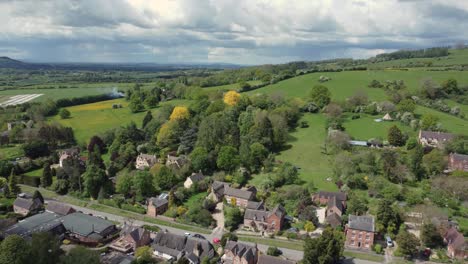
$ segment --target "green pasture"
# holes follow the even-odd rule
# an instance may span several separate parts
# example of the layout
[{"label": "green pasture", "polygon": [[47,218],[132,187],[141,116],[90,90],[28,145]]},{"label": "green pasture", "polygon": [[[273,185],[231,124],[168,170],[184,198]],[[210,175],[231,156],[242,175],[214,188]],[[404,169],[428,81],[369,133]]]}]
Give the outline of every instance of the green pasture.
[{"label": "green pasture", "polygon": [[360,140],[368,140],[372,138],[379,138],[383,140],[387,140],[388,129],[392,126],[395,125],[403,131],[408,133],[411,135],[417,133],[408,126],[404,125],[400,122],[396,121],[387,121],[377,122],[374,120],[383,116],[379,116],[361,115],[362,116],[358,119],[351,120],[349,117],[344,123],[345,130],[353,139]]},{"label": "green pasture", "polygon": [[468,120],[466,119],[462,119],[458,117],[442,112],[429,108],[421,106],[417,106],[415,113],[423,116],[429,114],[433,115],[439,118],[439,122],[441,123],[443,129],[445,129],[450,132],[459,134],[463,134],[467,135],[468,133]]},{"label": "green pasture", "polygon": [[289,97],[294,97],[305,98],[309,93],[312,87],[319,84],[319,77],[323,75],[331,78],[331,80],[322,84],[329,88],[332,94],[332,99],[340,101],[350,97],[358,91],[362,91],[366,93],[370,100],[379,101],[386,100],[387,97],[383,89],[375,88],[369,88],[368,85],[373,79],[383,82],[387,80],[403,80],[410,91],[417,91],[421,85],[421,81],[427,78],[431,78],[437,82],[441,82],[449,78],[456,78],[460,84],[468,84],[468,74],[460,71],[410,71],[386,70],[379,70],[377,71],[356,71],[334,72],[313,73],[300,76],[279,82],[275,84],[266,86],[246,93],[253,95],[259,93],[279,93]]},{"label": "green pasture", "polygon": [[[65,126],[73,127],[75,136],[78,142],[87,142],[92,136],[113,128],[128,124],[133,121],[140,127],[141,123],[146,112],[132,113],[128,107],[128,102],[123,99],[116,99],[107,101],[69,107],[66,108],[71,112],[71,118],[67,119],[61,119],[58,115],[51,118],[51,122],[58,122]],[[168,104],[175,105],[186,105],[188,101],[180,100],[171,100],[173,101],[164,102],[160,105]],[[123,107],[119,109],[112,109],[112,104],[116,104],[114,103],[122,104]],[[150,110],[154,112],[159,110],[158,108]]]},{"label": "green pasture", "polygon": [[1,147],[0,150],[0,159],[10,160],[13,159],[20,157],[22,157],[24,153],[20,145],[11,145],[13,146]]},{"label": "green pasture", "polygon": [[285,162],[289,162],[299,167],[300,178],[307,182],[312,181],[317,188],[324,190],[336,190],[337,188],[334,183],[326,180],[326,178],[331,177],[332,171],[329,162],[328,156],[322,153],[322,147],[326,136],[325,123],[325,118],[323,115],[315,114],[307,114],[300,120],[308,122],[309,126],[308,128],[298,128],[290,134],[290,137],[287,149],[283,151],[277,156],[277,160]]},{"label": "green pasture", "polygon": [[[208,87],[204,87],[203,90],[214,91],[222,91],[235,90],[239,89],[239,83],[234,83],[236,84],[231,84],[225,85]],[[258,85],[262,83],[262,81],[250,81],[246,82],[249,83],[251,85]]]}]

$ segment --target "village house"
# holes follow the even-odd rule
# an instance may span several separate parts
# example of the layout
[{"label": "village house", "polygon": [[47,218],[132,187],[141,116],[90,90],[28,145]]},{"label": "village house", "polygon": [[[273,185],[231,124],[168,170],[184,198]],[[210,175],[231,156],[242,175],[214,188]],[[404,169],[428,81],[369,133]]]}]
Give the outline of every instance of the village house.
[{"label": "village house", "polygon": [[70,149],[66,149],[59,151],[59,166],[63,168],[64,166],[64,161],[66,160],[73,159],[80,160],[81,162],[80,156],[80,152],[79,148],[68,148]]},{"label": "village house", "polygon": [[140,170],[144,170],[144,169],[153,167],[157,162],[158,160],[156,156],[157,155],[153,155],[140,153],[138,156],[137,156],[135,165],[136,169]]},{"label": "village house", "polygon": [[173,166],[180,169],[182,167],[189,162],[186,156],[184,155],[179,156],[167,155],[166,166],[170,167]]},{"label": "village house", "polygon": [[328,215],[327,215],[325,219],[326,223],[328,223],[331,227],[335,228],[341,226],[342,224],[342,220],[341,215],[340,217],[337,213],[333,213]]},{"label": "village house", "polygon": [[197,173],[192,173],[191,176],[187,177],[186,181],[184,183],[184,187],[187,189],[192,188],[190,187],[194,184],[192,183],[197,183],[203,180],[205,177],[202,173],[201,171]]},{"label": "village house", "polygon": [[23,216],[32,215],[37,213],[41,210],[43,209],[43,202],[38,198],[33,199],[33,198],[24,197],[19,197],[14,201],[13,208],[15,213]]},{"label": "village house", "polygon": [[177,261],[183,258],[187,259],[190,264],[198,264],[205,258],[211,259],[215,257],[216,253],[212,245],[207,240],[183,236],[168,232],[161,231],[157,233],[152,245],[153,253],[154,256],[168,261]]},{"label": "village house", "polygon": [[244,208],[248,207],[249,201],[255,200],[256,194],[257,191],[255,187],[252,187],[240,189],[232,188],[229,184],[224,182],[214,181],[211,187],[211,192],[209,198],[215,201],[219,202],[225,199],[229,204]]},{"label": "village house", "polygon": [[341,217],[344,211],[345,201],[339,200],[340,199],[336,196],[333,196],[328,200],[326,210],[326,216],[333,215],[331,214],[336,214]]},{"label": "village house", "polygon": [[281,230],[284,222],[284,218],[286,214],[285,209],[281,205],[277,205],[272,211],[262,210],[246,209],[244,216],[244,227],[256,231],[265,231],[276,232]]},{"label": "village house", "polygon": [[362,249],[369,250],[373,247],[375,232],[375,225],[373,216],[363,216],[349,215],[348,222],[345,228],[346,239],[345,243],[345,247],[355,249]]},{"label": "village house", "polygon": [[265,210],[265,208],[264,201],[257,202],[255,201],[248,201],[246,209],[259,210]]},{"label": "village house", "polygon": [[447,245],[447,254],[450,258],[454,258],[463,260],[468,258],[468,244],[465,239],[463,235],[454,227],[450,227],[445,233],[443,237],[444,241]]},{"label": "village house", "polygon": [[97,217],[78,212],[75,212],[62,217],[61,220],[63,224],[67,231],[67,237],[72,240],[76,240],[82,243],[90,245],[96,245],[109,239],[113,237],[118,231],[115,225],[111,222],[107,220]]},{"label": "village house", "polygon": [[147,215],[153,217],[155,217],[164,213],[168,208],[169,203],[168,202],[167,197],[165,198],[161,196],[157,197],[153,197],[148,199],[147,211]]},{"label": "village house", "polygon": [[420,130],[419,133],[418,140],[420,144],[426,147],[439,148],[443,148],[444,144],[453,139],[455,136],[454,134],[448,133],[439,132],[425,131]]},{"label": "village house", "polygon": [[136,248],[144,246],[150,244],[151,240],[149,231],[141,227],[134,226],[126,223],[122,229],[120,238],[113,242],[109,247],[117,251],[125,253],[136,250]]},{"label": "village house", "polygon": [[5,230],[2,234],[3,239],[4,238],[11,235],[17,235],[28,240],[31,239],[33,233],[43,232],[47,232],[53,234],[57,236],[61,239],[65,236],[66,230],[61,220],[61,216],[57,214],[48,212],[43,212],[30,217],[26,218]]},{"label": "village house", "polygon": [[258,249],[256,244],[252,246],[234,241],[227,241],[227,242],[224,248],[224,254],[221,259],[222,263],[229,264],[256,264],[258,260]]},{"label": "village house", "polygon": [[48,203],[47,201],[46,211],[60,215],[64,216],[75,212],[75,209],[69,205],[58,202],[53,201],[49,201]]},{"label": "village house", "polygon": [[455,153],[451,153],[449,156],[448,163],[448,170],[451,171],[456,171],[456,170],[468,172],[468,155],[459,154]]},{"label": "village house", "polygon": [[12,130],[14,127],[21,126],[23,128],[27,128],[29,129],[33,127],[34,123],[34,121],[30,120],[26,121],[19,121],[7,122],[7,127],[8,131]]},{"label": "village house", "polygon": [[277,257],[266,255],[261,255],[258,257],[258,261],[257,264],[295,264],[295,262],[288,260],[283,259],[279,257]]},{"label": "village house", "polygon": [[346,206],[346,202],[347,198],[346,193],[340,192],[335,192],[319,191],[319,192],[313,195],[312,198],[313,202],[320,205],[328,205],[330,199],[335,199],[336,197],[336,200],[341,202],[344,209]]}]

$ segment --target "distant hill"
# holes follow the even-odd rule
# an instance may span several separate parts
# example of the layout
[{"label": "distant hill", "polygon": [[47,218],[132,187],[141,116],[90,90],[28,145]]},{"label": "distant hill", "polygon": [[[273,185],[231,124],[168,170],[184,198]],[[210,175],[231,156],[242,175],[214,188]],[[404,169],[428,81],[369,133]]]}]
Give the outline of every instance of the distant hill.
[{"label": "distant hill", "polygon": [[29,70],[38,70],[42,69],[55,70],[88,70],[92,71],[99,70],[108,70],[131,71],[174,71],[188,69],[235,69],[241,67],[239,65],[223,63],[211,63],[213,64],[206,63],[182,64],[184,63],[176,64],[168,64],[146,63],[30,63],[12,59],[8,57],[4,56],[0,58],[0,68],[20,69]]}]

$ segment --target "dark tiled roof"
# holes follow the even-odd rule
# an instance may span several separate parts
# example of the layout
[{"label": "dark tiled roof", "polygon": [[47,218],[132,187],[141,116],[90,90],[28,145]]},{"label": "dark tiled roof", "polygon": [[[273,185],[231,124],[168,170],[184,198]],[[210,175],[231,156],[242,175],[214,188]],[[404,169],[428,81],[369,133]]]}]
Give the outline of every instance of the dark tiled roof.
[{"label": "dark tiled roof", "polygon": [[152,202],[153,206],[157,207],[157,208],[166,204],[168,204],[168,200],[167,199],[163,199],[158,197],[154,198],[150,198],[151,202]]},{"label": "dark tiled roof", "polygon": [[343,211],[343,205],[341,201],[335,196],[333,197],[332,198],[328,200],[327,208],[335,207],[336,206],[342,213]]},{"label": "dark tiled roof", "polygon": [[141,240],[145,234],[149,234],[149,231],[145,230],[144,228],[130,225],[126,224],[122,229],[122,233],[125,235],[130,235],[130,236],[133,240],[133,241],[137,242]]},{"label": "dark tiled roof", "polygon": [[258,257],[258,261],[257,264],[294,264],[295,262],[287,260],[282,259],[282,258],[270,256],[268,255],[262,255]]},{"label": "dark tiled roof", "polygon": [[262,210],[258,210],[246,209],[244,216],[244,219],[246,219],[260,221],[264,221],[269,217],[270,213],[269,211]]},{"label": "dark tiled roof", "polygon": [[431,139],[435,139],[438,141],[448,141],[454,138],[455,136],[454,134],[448,133],[439,132],[427,131],[421,131],[420,133],[420,137],[422,138]]},{"label": "dark tiled roof", "polygon": [[198,182],[204,179],[204,175],[200,172],[196,173],[192,173],[191,176],[188,177],[193,181],[191,182]]},{"label": "dark tiled roof", "polygon": [[332,214],[327,216],[326,218],[326,222],[332,226],[332,227],[336,227],[341,225],[342,220],[340,216],[338,214],[334,213]]},{"label": "dark tiled roof", "polygon": [[[153,249],[167,254],[177,258],[178,257],[185,254],[187,257],[193,259],[198,258],[198,261],[206,257],[210,259],[214,257],[215,253],[214,249],[210,243],[206,240],[193,238],[187,238],[187,237],[168,232],[158,232],[154,240],[152,247]],[[193,253],[197,251],[197,256]]]},{"label": "dark tiled roof", "polygon": [[224,195],[232,196],[238,198],[249,200],[251,200],[254,198],[255,194],[254,192],[246,190],[238,189],[227,186],[224,189]]},{"label": "dark tiled roof", "polygon": [[239,257],[248,260],[254,259],[257,254],[258,254],[257,249],[256,247],[247,245],[242,243],[239,243],[235,241],[228,241],[226,244],[225,249],[233,253],[234,255]]},{"label": "dark tiled roof", "polygon": [[258,210],[263,210],[265,209],[264,204],[264,202],[263,201],[259,202],[252,201],[248,201],[246,209],[247,207],[247,209]]},{"label": "dark tiled roof", "polygon": [[14,206],[25,209],[29,210],[34,206],[42,204],[42,203],[39,198],[33,199],[29,199],[18,197],[14,202]]},{"label": "dark tiled roof", "polygon": [[453,153],[449,155],[451,156],[451,157],[454,161],[455,162],[468,162],[468,155],[461,154],[455,153]]},{"label": "dark tiled roof", "polygon": [[49,201],[47,204],[46,210],[48,211],[62,215],[66,215],[70,213],[74,212],[74,208],[66,204],[61,203],[53,201]]},{"label": "dark tiled roof", "polygon": [[319,198],[325,198],[329,199],[333,197],[335,197],[339,200],[342,201],[346,201],[347,198],[345,193],[341,192],[335,192],[319,191],[317,195],[318,195]]},{"label": "dark tiled roof", "polygon": [[348,224],[349,228],[352,229],[366,231],[371,232],[375,232],[374,220],[374,216],[361,216],[349,215],[349,219]]},{"label": "dark tiled roof", "polygon": [[103,234],[107,229],[115,225],[111,222],[101,218],[77,212],[76,212],[62,217],[62,221],[66,229],[71,232],[78,234],[85,237],[90,236],[93,234],[99,234],[106,235],[108,234]]},{"label": "dark tiled roof", "polygon": [[44,212],[27,218],[21,221],[4,231],[4,235],[11,235],[15,234],[24,237],[30,237],[33,233],[42,232],[46,232],[51,230],[59,226],[62,226],[62,231],[65,232],[65,228],[62,225],[60,218],[61,216],[57,214],[48,212]]}]

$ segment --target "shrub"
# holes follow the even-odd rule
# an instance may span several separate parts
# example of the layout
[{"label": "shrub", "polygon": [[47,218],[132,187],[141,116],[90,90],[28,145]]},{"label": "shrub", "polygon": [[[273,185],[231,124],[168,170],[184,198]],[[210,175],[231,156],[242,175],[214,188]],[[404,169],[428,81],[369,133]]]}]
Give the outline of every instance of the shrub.
[{"label": "shrub", "polygon": [[125,203],[121,205],[121,209],[125,210],[130,211],[141,214],[145,214],[146,212],[146,210],[144,208],[137,204],[133,205],[127,204]]},{"label": "shrub", "polygon": [[281,250],[280,250],[276,247],[268,247],[266,254],[272,256],[278,256],[282,254]]},{"label": "shrub", "polygon": [[377,254],[381,254],[383,253],[383,249],[381,245],[379,244],[375,244],[373,248],[373,249]]}]

